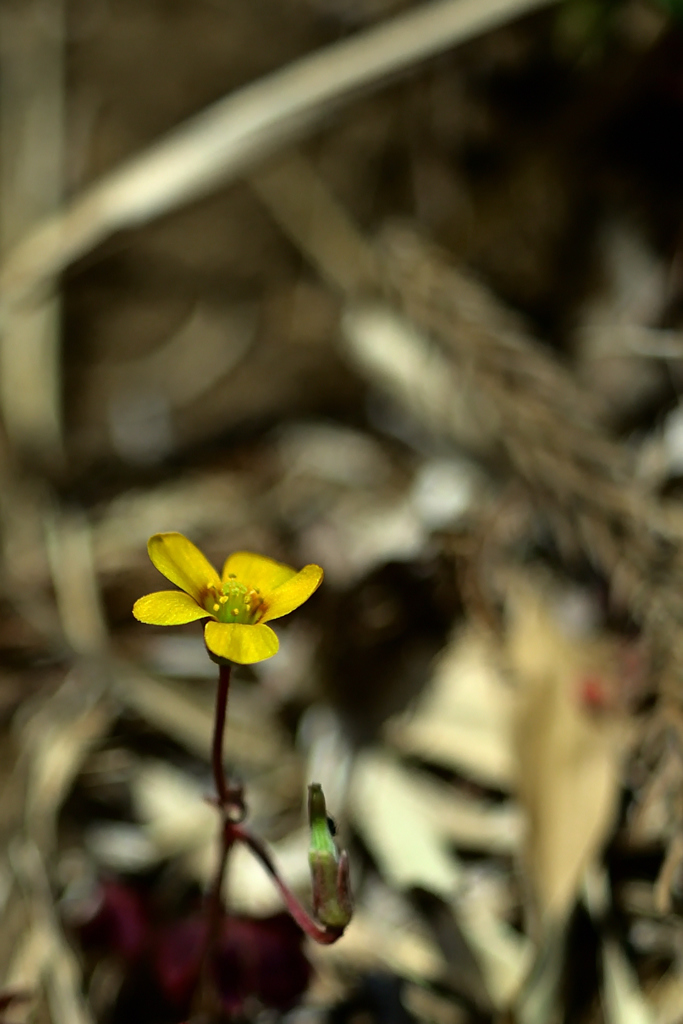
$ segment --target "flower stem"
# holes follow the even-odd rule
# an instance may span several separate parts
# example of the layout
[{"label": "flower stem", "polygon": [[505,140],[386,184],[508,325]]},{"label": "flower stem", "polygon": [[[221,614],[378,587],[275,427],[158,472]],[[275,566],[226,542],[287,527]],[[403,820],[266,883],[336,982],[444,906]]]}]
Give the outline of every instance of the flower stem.
[{"label": "flower stem", "polygon": [[226,779],[223,764],[223,745],[231,672],[231,665],[220,665],[216,702],[212,751],[212,767],[219,807],[225,811],[231,802],[231,791]]},{"label": "flower stem", "polygon": [[221,898],[228,857],[233,844],[240,842],[248,847],[265,868],[281,895],[291,916],[306,934],[319,944],[331,944],[342,936],[344,929],[322,926],[308,913],[282,878],[265,844],[242,824],[245,808],[242,786],[227,781],[223,763],[223,747],[231,673],[231,665],[220,665],[212,745],[212,769],[216,792],[216,806],[220,816],[220,841],[217,867],[205,907],[206,929],[200,963],[200,970],[196,1001],[196,1012],[189,1019],[204,1020],[215,1017],[220,1010],[213,969],[225,909]]},{"label": "flower stem", "polygon": [[233,826],[233,816],[241,817],[244,811],[241,787],[232,785],[226,779],[223,762],[223,748],[231,672],[231,665],[220,665],[219,671],[212,745],[212,769],[216,792],[216,804],[220,817],[220,833],[218,861],[214,878],[206,903],[206,930],[200,963],[200,973],[197,997],[198,1010],[210,1016],[217,1003],[212,967],[224,912],[222,891],[229,852],[234,843]]},{"label": "flower stem", "polygon": [[225,819],[220,830],[220,844],[217,868],[206,904],[206,929],[200,964],[199,982],[197,992],[196,1005],[203,1019],[207,1016],[210,1020],[218,1008],[218,999],[213,969],[217,944],[220,936],[221,926],[225,910],[222,899],[222,891],[228,856],[233,843],[231,823]]},{"label": "flower stem", "polygon": [[326,945],[334,943],[342,936],[344,929],[327,927],[319,925],[305,909],[294,894],[281,877],[275,864],[268,850],[262,840],[242,824],[232,824],[231,833],[234,841],[244,843],[254,854],[261,863],[270,876],[281,895],[291,916],[307,935],[319,944]]}]

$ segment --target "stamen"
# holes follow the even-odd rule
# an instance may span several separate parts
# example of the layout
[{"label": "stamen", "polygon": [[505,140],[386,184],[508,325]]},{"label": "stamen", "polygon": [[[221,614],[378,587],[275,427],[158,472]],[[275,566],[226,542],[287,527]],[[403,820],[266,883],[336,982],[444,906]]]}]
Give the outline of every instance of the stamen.
[{"label": "stamen", "polygon": [[214,603],[213,606],[213,610],[214,612],[218,612],[219,610],[219,605],[218,603]]},{"label": "stamen", "polygon": [[233,608],[232,610],[232,614],[236,617],[239,613],[239,609],[237,608]]},{"label": "stamen", "polygon": [[219,603],[223,605],[223,604],[227,603],[228,599],[227,595],[222,595],[224,596],[219,597]]}]

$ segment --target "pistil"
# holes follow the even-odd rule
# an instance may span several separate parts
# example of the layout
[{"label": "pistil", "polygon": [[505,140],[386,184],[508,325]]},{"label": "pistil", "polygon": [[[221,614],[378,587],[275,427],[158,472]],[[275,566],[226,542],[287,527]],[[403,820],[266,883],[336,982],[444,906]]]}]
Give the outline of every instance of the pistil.
[{"label": "pistil", "polygon": [[254,624],[261,609],[262,602],[260,591],[256,588],[251,588],[237,581],[234,576],[230,576],[222,585],[222,594],[215,587],[208,593],[204,606],[219,622],[232,623]]}]

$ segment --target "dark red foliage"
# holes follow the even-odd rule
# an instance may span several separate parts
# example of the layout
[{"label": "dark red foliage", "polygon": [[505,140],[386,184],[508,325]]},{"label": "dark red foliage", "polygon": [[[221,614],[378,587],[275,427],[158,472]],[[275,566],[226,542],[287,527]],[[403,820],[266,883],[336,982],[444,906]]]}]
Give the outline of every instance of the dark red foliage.
[{"label": "dark red foliage", "polygon": [[[206,930],[206,921],[199,913],[162,926],[153,921],[140,894],[125,883],[109,880],[101,882],[89,897],[70,911],[70,922],[77,930],[84,948],[91,950],[99,949],[120,956],[131,964],[149,965],[160,995],[182,1013],[189,1011],[199,980]],[[267,918],[229,917],[223,922],[213,964],[216,988],[228,1015],[239,1012],[248,998],[253,997],[267,1007],[284,1010],[294,1006],[309,984],[311,968],[303,950],[303,932],[286,912]]]},{"label": "dark red foliage", "polygon": [[118,954],[128,961],[134,961],[140,957],[148,945],[151,928],[148,912],[140,894],[130,886],[114,880],[100,881],[89,897],[69,912],[70,924],[78,930],[83,945],[85,949],[101,948]]},{"label": "dark red foliage", "polygon": [[206,923],[202,918],[197,917],[178,922],[163,929],[159,933],[155,944],[153,960],[154,971],[159,985],[165,997],[173,1004],[180,1007],[189,1006],[199,978],[203,945],[206,932]]},{"label": "dark red foliage", "polygon": [[[218,942],[214,965],[216,988],[228,1013],[238,1013],[248,997],[254,997],[266,1006],[282,1010],[291,1008],[307,988],[310,977],[310,966],[302,950],[303,933],[287,914],[283,913],[266,919],[235,917],[226,919]],[[155,947],[154,966],[156,977],[165,997],[180,1008],[188,1007],[199,979],[200,963],[206,926],[202,918],[196,917],[176,924],[161,933]]]},{"label": "dark red foliage", "polygon": [[226,921],[218,948],[216,969],[217,985],[227,1009],[233,1011],[239,1008],[247,996],[254,995],[266,1006],[286,1010],[295,1005],[308,986],[310,978],[310,965],[302,949],[303,933],[287,913],[282,913],[266,919],[232,918]]}]

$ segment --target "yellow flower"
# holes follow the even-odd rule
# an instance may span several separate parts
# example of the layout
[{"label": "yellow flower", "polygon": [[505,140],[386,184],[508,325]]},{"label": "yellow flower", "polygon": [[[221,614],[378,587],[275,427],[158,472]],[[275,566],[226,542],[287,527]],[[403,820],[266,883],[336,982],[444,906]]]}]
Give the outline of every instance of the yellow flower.
[{"label": "yellow flower", "polygon": [[300,571],[261,555],[244,552],[232,553],[226,560],[221,577],[196,546],[180,533],[171,532],[153,535],[148,542],[149,556],[156,568],[182,591],[161,591],[141,598],[134,604],[133,613],[140,622],[158,625],[179,625],[208,617],[204,635],[208,651],[220,659],[249,665],[266,659],[277,653],[280,641],[266,622],[290,613],[306,601],[322,582],[323,570],[317,565],[307,565]]}]

